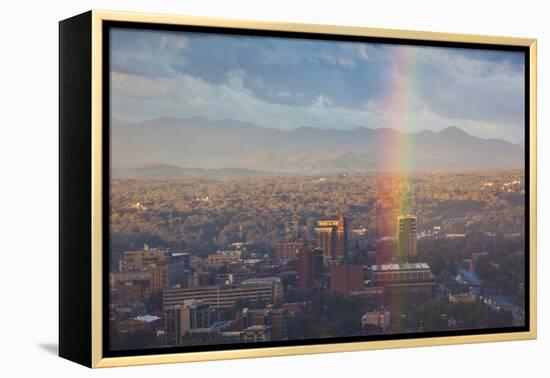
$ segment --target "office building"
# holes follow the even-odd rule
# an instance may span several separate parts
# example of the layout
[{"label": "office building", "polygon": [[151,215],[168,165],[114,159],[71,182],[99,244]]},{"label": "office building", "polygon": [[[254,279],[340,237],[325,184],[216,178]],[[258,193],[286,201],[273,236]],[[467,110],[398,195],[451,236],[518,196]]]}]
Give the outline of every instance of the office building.
[{"label": "office building", "polygon": [[187,284],[182,286],[194,287],[209,286],[214,285],[214,274],[208,271],[195,271],[189,275],[186,280]]},{"label": "office building", "polygon": [[122,304],[132,304],[141,301],[143,298],[144,291],[141,283],[136,283],[129,281],[127,282],[121,282],[116,285],[115,290],[111,292],[111,303]]},{"label": "office building", "polygon": [[256,326],[251,326],[243,330],[243,342],[264,342],[272,340],[271,335],[271,329],[269,326],[261,325],[254,325]]},{"label": "office building", "polygon": [[268,276],[266,277],[258,277],[246,279],[240,282],[241,286],[251,285],[255,286],[262,285],[270,286],[272,289],[272,294],[273,298],[272,303],[283,299],[284,294],[283,290],[283,286],[281,278],[277,277]]},{"label": "office building", "polygon": [[143,286],[147,286],[150,281],[150,272],[146,271],[138,271],[134,272],[109,272],[109,282],[111,288],[116,288],[118,284],[125,283],[129,283],[140,284]]},{"label": "office building", "polygon": [[323,250],[319,248],[310,248],[306,245],[299,248],[297,258],[297,288],[301,290],[310,291],[316,289],[321,288],[323,283]]},{"label": "office building", "polygon": [[274,309],[272,305],[268,305],[265,309],[250,310],[246,308],[241,312],[242,324],[244,329],[253,326],[269,326],[271,331],[271,340],[288,340],[288,311],[283,308]]},{"label": "office building", "polygon": [[168,288],[163,291],[163,304],[168,305],[177,304],[187,299],[198,299],[207,301],[211,309],[223,309],[233,307],[236,301],[241,300],[256,301],[260,300],[273,303],[283,299],[283,288],[281,280],[277,278],[259,279],[247,280],[238,285],[218,286],[207,286],[188,288]]},{"label": "office building", "polygon": [[168,280],[167,265],[161,265],[159,266],[154,266],[150,267],[149,271],[150,277],[150,281],[149,285],[152,293],[157,293],[168,286]]},{"label": "office building", "polygon": [[150,275],[150,284],[151,292],[156,293],[160,292],[164,288],[176,286],[176,285],[187,286],[189,279],[193,272],[192,268],[190,266],[189,254],[173,254],[168,261],[160,265],[152,264],[149,269]]},{"label": "office building", "polygon": [[287,310],[289,318],[301,317],[303,314],[305,309],[306,303],[304,302],[290,302],[288,303],[284,303],[282,307],[286,310]]},{"label": "office building", "polygon": [[181,339],[189,330],[207,328],[210,324],[209,304],[205,301],[193,299],[182,300],[179,304],[164,305],[165,333],[166,341],[168,345],[177,345],[181,343]]},{"label": "office building", "polygon": [[276,243],[272,245],[275,249],[275,254],[279,260],[290,261],[298,259],[298,253],[301,248],[314,248],[317,244],[314,239],[309,241],[303,240],[297,240],[299,241],[284,243]]},{"label": "office building", "polygon": [[234,251],[218,251],[214,254],[208,255],[208,264],[211,265],[219,266],[232,263],[241,261],[241,250],[236,250]]},{"label": "office building", "polygon": [[330,266],[329,275],[329,284],[331,294],[338,294],[347,295],[353,292],[363,290],[365,286],[365,282],[364,267],[361,265],[341,264],[343,265],[334,265]]},{"label": "office building", "polygon": [[409,293],[414,292],[430,294],[435,283],[430,267],[427,263],[404,263],[402,264],[394,264],[372,265],[372,285],[375,287],[384,287],[386,293]]},{"label": "office building", "polygon": [[144,245],[143,250],[127,251],[123,252],[123,256],[119,261],[119,272],[135,272],[148,270],[153,265],[161,265],[167,263],[170,257],[170,253],[166,250],[150,249],[148,245]]},{"label": "office building", "polygon": [[188,283],[189,276],[193,273],[190,263],[190,258],[189,254],[174,254],[170,259],[170,263],[166,266],[167,274],[167,287],[173,287],[177,285],[181,285],[183,286]]},{"label": "office building", "polygon": [[226,343],[241,343],[243,340],[244,331],[227,331],[225,332],[220,332],[220,338],[221,342]]},{"label": "office building", "polygon": [[270,319],[271,323],[269,324],[271,328],[271,340],[288,340],[288,311],[282,307],[278,309],[270,309]]},{"label": "office building", "polygon": [[338,264],[344,262],[347,256],[348,242],[348,228],[346,219],[342,214],[338,218],[332,219],[324,219],[318,220],[314,231],[317,233],[317,241],[318,247],[322,249],[324,254],[324,264],[329,265]]},{"label": "office building", "polygon": [[410,215],[405,216],[399,216],[398,219],[398,227],[397,225],[398,233],[397,237],[398,241],[398,258],[404,258],[412,256],[416,256],[417,252],[417,217]]},{"label": "office building", "polygon": [[297,258],[299,249],[307,247],[307,243],[304,239],[299,241],[293,242],[275,243],[274,246],[276,256],[279,260],[288,261],[296,260]]},{"label": "office building", "polygon": [[116,330],[121,336],[127,334],[135,334],[135,333],[151,331],[151,324],[146,322],[134,319],[127,319],[116,322]]}]

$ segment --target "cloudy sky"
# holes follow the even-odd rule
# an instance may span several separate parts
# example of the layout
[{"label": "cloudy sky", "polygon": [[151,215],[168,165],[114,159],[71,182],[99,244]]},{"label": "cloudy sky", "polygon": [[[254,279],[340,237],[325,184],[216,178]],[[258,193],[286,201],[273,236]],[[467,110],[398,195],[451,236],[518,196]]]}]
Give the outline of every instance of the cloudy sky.
[{"label": "cloudy sky", "polygon": [[407,132],[415,132],[427,129],[436,131],[449,126],[458,126],[470,134],[485,138],[501,138],[515,143],[523,141],[524,113],[524,60],[523,53],[344,42],[157,31],[113,29],[111,33],[111,69],[112,117],[131,122],[147,120],[164,116],[184,118],[200,116],[213,120],[229,118],[253,123],[259,126],[289,130],[303,126],[327,129],[379,128],[388,127]]}]

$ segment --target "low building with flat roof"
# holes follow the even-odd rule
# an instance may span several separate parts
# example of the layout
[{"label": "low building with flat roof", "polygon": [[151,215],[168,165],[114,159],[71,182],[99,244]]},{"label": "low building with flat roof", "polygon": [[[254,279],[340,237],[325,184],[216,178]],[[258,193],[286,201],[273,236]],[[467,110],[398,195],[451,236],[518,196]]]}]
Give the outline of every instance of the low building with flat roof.
[{"label": "low building with flat roof", "polygon": [[116,288],[118,284],[123,284],[131,282],[132,283],[140,283],[144,284],[149,285],[150,279],[150,273],[147,271],[138,271],[134,272],[109,272],[109,282],[111,288]]},{"label": "low building with flat roof", "polygon": [[370,325],[378,327],[382,331],[386,330],[390,324],[390,317],[391,313],[387,310],[382,309],[380,310],[367,312],[363,315],[361,319],[363,328]]},{"label": "low building with flat roof", "polygon": [[371,265],[372,279],[372,286],[380,286],[384,287],[386,292],[390,294],[397,292],[422,292],[431,294],[434,284],[434,277],[428,264],[426,263],[391,263],[393,264]]},{"label": "low building with flat roof", "polygon": [[233,251],[218,251],[214,254],[208,255],[208,264],[216,266],[228,264],[235,262],[239,262],[242,261],[241,254],[241,250],[237,250]]},{"label": "low building with flat roof", "polygon": [[189,299],[198,299],[207,301],[211,309],[221,309],[233,307],[238,300],[259,301],[264,301],[273,303],[283,299],[283,289],[281,280],[273,277],[269,279],[256,279],[243,281],[243,283],[237,285],[217,286],[203,286],[191,288],[168,288],[163,291],[163,305],[167,306],[180,303],[184,300]]},{"label": "low building with flat roof", "polygon": [[119,261],[119,272],[134,272],[148,270],[153,265],[159,265],[168,262],[171,253],[168,250],[152,249],[148,245],[144,245],[143,250],[124,251],[122,257]]},{"label": "low building with flat roof", "polygon": [[448,299],[450,303],[455,303],[453,304],[460,303],[472,303],[476,302],[476,295],[472,293],[466,292],[468,293],[461,293],[453,294],[449,293],[448,295]]},{"label": "low building with flat roof", "polygon": [[247,328],[243,330],[243,342],[262,342],[271,341],[271,327],[264,325],[255,325]]}]

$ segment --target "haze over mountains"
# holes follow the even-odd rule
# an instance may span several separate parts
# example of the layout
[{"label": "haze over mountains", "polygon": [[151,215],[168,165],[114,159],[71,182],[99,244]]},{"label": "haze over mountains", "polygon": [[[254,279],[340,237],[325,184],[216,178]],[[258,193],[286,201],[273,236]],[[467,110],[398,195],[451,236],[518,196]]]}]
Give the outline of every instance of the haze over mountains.
[{"label": "haze over mountains", "polygon": [[438,132],[426,130],[418,133],[407,134],[386,128],[375,129],[361,128],[350,130],[325,130],[303,127],[290,131],[259,127],[252,124],[231,120],[212,121],[198,117],[184,119],[162,118],[134,124],[113,120],[111,131],[113,177],[151,178],[194,177],[221,178],[257,176],[279,174],[303,174],[307,175],[349,172],[369,172],[394,171],[396,166],[405,169],[419,171],[443,171],[523,168],[524,162],[524,146],[497,139],[482,139],[467,134],[457,127],[449,127]]}]

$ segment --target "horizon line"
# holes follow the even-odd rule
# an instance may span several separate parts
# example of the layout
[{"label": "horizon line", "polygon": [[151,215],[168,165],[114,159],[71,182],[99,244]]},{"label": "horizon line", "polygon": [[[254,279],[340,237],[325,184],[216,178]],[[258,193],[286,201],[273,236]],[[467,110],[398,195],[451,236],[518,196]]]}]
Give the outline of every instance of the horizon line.
[{"label": "horizon line", "polygon": [[488,141],[501,141],[524,148],[525,146],[525,139],[518,142],[509,141],[509,140],[501,138],[487,138],[471,134],[459,126],[451,125],[435,130],[426,128],[419,131],[409,132],[401,131],[391,127],[373,127],[359,126],[351,128],[338,129],[332,128],[318,128],[311,126],[301,126],[291,129],[285,129],[263,126],[247,121],[243,121],[233,118],[226,118],[214,119],[200,115],[186,117],[168,116],[160,116],[138,121],[129,121],[113,115],[110,115],[110,122],[115,120],[125,125],[135,125],[150,122],[158,121],[164,119],[185,121],[193,119],[199,119],[214,123],[218,123],[230,121],[250,125],[250,126],[267,130],[274,130],[282,132],[289,133],[302,129],[310,129],[320,131],[350,131],[365,130],[378,131],[389,130],[393,132],[405,135],[417,135],[426,132],[430,132],[438,134],[451,129],[457,129],[468,136]]}]

